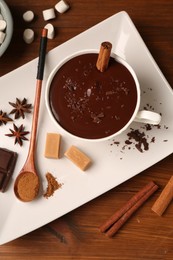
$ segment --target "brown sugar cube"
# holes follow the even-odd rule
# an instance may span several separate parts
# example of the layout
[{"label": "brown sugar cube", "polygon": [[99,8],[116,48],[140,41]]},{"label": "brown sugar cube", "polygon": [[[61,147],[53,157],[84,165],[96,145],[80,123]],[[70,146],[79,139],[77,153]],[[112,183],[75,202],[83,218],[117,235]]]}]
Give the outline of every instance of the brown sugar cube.
[{"label": "brown sugar cube", "polygon": [[82,170],[85,171],[87,167],[88,167],[91,162],[91,159],[82,152],[76,147],[75,146],[71,146],[65,153],[65,156],[70,160],[77,166]]},{"label": "brown sugar cube", "polygon": [[59,154],[60,142],[60,134],[52,133],[47,133],[46,138],[46,142],[44,156],[47,158],[51,158],[55,159],[59,158]]}]

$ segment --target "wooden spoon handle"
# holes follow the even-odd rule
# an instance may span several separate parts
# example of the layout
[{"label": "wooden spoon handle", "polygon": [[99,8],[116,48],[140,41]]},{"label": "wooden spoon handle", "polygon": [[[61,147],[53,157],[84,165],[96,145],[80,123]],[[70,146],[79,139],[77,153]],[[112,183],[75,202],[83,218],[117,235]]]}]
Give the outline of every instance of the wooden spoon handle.
[{"label": "wooden spoon handle", "polygon": [[35,165],[34,161],[35,151],[36,138],[38,122],[39,109],[41,94],[42,81],[41,80],[37,80],[36,85],[36,91],[35,98],[34,109],[32,123],[31,135],[30,139],[30,143],[28,155],[25,165],[26,163],[28,168],[30,164],[34,166],[33,170],[35,170]]},{"label": "wooden spoon handle", "polygon": [[42,31],[42,35],[40,43],[40,50],[39,55],[38,68],[36,85],[36,89],[34,107],[32,123],[31,136],[30,141],[30,145],[27,159],[25,164],[33,165],[33,170],[35,170],[34,161],[35,150],[36,138],[38,121],[40,102],[41,96],[42,82],[44,71],[45,57],[46,53],[47,41],[47,29],[43,29]]}]

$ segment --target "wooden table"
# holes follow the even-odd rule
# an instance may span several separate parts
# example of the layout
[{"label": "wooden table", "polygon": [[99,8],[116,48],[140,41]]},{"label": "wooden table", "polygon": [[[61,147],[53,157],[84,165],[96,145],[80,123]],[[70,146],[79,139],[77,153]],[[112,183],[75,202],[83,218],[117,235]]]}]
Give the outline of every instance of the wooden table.
[{"label": "wooden table", "polygon": [[[151,207],[163,188],[171,177],[173,170],[173,155],[171,155],[160,162],[119,186],[88,203],[62,217],[26,235],[4,245],[0,247],[0,259],[4,260],[11,259],[81,259],[101,259],[105,260],[126,259],[173,259],[173,205],[170,206],[161,218],[151,211]],[[131,17],[156,61],[170,84],[173,86],[173,0],[142,0],[138,1],[132,0],[125,1],[113,0],[70,0],[71,10],[51,21],[56,27],[56,37],[49,42],[49,49],[53,48],[110,16],[125,9]],[[0,60],[0,76],[4,75],[36,57],[38,54],[40,30],[46,24],[42,17],[42,10],[53,7],[57,2],[56,0],[43,1],[39,0],[35,1],[31,0],[6,0],[10,7],[14,18],[14,33],[12,42],[8,50]],[[121,206],[150,180],[154,180],[160,187],[160,190],[155,193],[131,218],[116,235],[113,239],[109,239],[98,231],[99,225],[111,215],[115,210]],[[36,36],[34,42],[29,45],[24,43],[22,37],[23,31],[25,27],[30,27],[34,29]],[[22,16],[25,11],[30,9],[34,11],[36,18],[30,25],[26,25],[22,20]]]}]

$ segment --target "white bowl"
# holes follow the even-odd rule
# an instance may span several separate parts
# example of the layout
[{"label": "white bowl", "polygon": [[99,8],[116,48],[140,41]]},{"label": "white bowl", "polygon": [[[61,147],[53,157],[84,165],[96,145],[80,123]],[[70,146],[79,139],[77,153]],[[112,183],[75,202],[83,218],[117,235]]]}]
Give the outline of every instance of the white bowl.
[{"label": "white bowl", "polygon": [[0,12],[2,15],[4,20],[6,21],[7,25],[5,32],[6,34],[5,39],[1,45],[0,46],[0,57],[2,56],[8,47],[11,41],[12,36],[13,32],[13,21],[12,16],[10,10],[8,6],[5,2],[4,0],[0,0]]}]

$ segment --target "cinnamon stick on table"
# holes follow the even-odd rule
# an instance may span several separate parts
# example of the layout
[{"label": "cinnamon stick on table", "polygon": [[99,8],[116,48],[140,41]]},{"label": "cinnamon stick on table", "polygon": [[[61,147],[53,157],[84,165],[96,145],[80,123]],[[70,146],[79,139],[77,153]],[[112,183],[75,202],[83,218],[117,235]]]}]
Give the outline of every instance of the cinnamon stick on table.
[{"label": "cinnamon stick on table", "polygon": [[116,212],[102,225],[101,224],[100,231],[102,232],[106,232],[106,235],[109,237],[113,237],[116,233],[121,227],[130,217],[151,195],[158,189],[158,186],[152,181],[151,181],[141,190],[128,201],[121,209]]},{"label": "cinnamon stick on table", "polygon": [[100,47],[100,50],[97,61],[96,66],[99,71],[103,72],[107,69],[110,57],[112,46],[113,45],[109,42],[103,42]]},{"label": "cinnamon stick on table", "polygon": [[165,187],[161,193],[159,197],[154,204],[152,208],[152,212],[153,211],[160,216],[162,215],[170,203],[173,198],[173,176],[172,176]]}]

